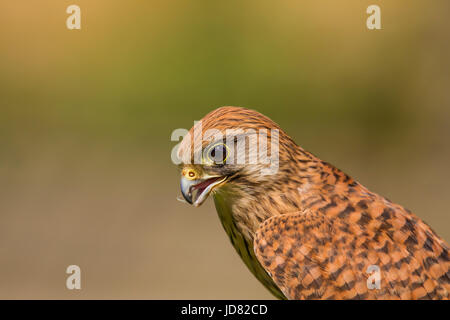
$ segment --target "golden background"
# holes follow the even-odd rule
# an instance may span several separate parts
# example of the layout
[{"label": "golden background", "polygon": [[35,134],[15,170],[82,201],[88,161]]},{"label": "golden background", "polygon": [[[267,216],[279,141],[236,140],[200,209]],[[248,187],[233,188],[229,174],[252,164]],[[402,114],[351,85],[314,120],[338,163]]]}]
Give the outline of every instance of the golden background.
[{"label": "golden background", "polygon": [[[256,109],[279,123],[301,146],[340,168],[369,188],[412,210],[426,221],[446,240],[450,240],[450,219],[448,207],[450,172],[450,38],[449,1],[314,0],[242,1],[115,1],[97,0],[45,1],[3,0],[0,8],[0,298],[150,298],[154,299],[183,298],[272,298],[240,261],[222,229],[210,199],[199,210],[175,200],[179,193],[179,170],[171,163],[170,152],[176,143],[169,140],[175,128],[189,128],[207,112],[222,105],[236,105]],[[65,286],[67,265],[78,264],[82,271],[82,289],[70,291]],[[366,27],[366,8],[372,4],[381,5],[382,30],[369,31]],[[65,9],[72,4],[81,6],[82,30],[67,30]]]}]

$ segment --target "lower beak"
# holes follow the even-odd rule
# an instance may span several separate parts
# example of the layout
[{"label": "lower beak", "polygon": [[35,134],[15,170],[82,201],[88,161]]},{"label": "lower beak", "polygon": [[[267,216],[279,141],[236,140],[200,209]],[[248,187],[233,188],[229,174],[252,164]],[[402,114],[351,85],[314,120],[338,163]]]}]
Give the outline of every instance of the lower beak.
[{"label": "lower beak", "polygon": [[226,177],[211,177],[204,179],[190,180],[182,176],[180,186],[181,188],[181,192],[184,198],[188,203],[193,205],[197,207],[203,203],[214,188],[226,180]]}]

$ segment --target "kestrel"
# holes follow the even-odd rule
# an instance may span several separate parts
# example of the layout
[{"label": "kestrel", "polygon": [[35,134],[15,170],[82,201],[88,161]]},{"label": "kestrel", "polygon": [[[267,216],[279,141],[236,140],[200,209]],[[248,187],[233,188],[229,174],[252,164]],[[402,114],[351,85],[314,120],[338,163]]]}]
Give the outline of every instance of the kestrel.
[{"label": "kestrel", "polygon": [[255,111],[237,107],[222,107],[208,114],[192,128],[179,145],[178,154],[181,164],[181,192],[188,203],[199,206],[212,194],[220,220],[234,247],[248,268],[267,289],[281,299],[449,299],[450,282],[448,245],[425,222],[408,210],[369,190],[340,170],[300,147],[275,123],[267,117]]}]

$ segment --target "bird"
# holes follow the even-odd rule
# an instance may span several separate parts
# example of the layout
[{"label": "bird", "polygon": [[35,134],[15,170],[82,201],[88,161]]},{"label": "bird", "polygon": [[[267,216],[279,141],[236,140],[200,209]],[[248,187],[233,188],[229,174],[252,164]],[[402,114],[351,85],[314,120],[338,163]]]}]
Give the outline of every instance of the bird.
[{"label": "bird", "polygon": [[[185,202],[198,207],[211,195],[222,225],[232,244],[250,271],[276,298],[297,300],[316,299],[379,299],[383,300],[400,299],[449,299],[450,283],[448,244],[426,223],[409,210],[371,191],[342,171],[302,148],[271,119],[254,110],[240,107],[226,106],[211,111],[193,126],[178,145],[177,154],[181,175],[180,189]],[[261,157],[264,161],[259,161],[259,152],[269,154],[273,157]]]}]

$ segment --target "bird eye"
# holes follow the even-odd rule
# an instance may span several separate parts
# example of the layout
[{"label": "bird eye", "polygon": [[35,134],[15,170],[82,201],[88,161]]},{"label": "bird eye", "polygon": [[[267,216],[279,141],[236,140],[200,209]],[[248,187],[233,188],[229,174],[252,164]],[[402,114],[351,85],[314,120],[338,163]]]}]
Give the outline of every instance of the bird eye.
[{"label": "bird eye", "polygon": [[207,154],[210,162],[211,162],[215,164],[224,164],[228,156],[228,148],[225,144],[221,143],[211,147]]}]

